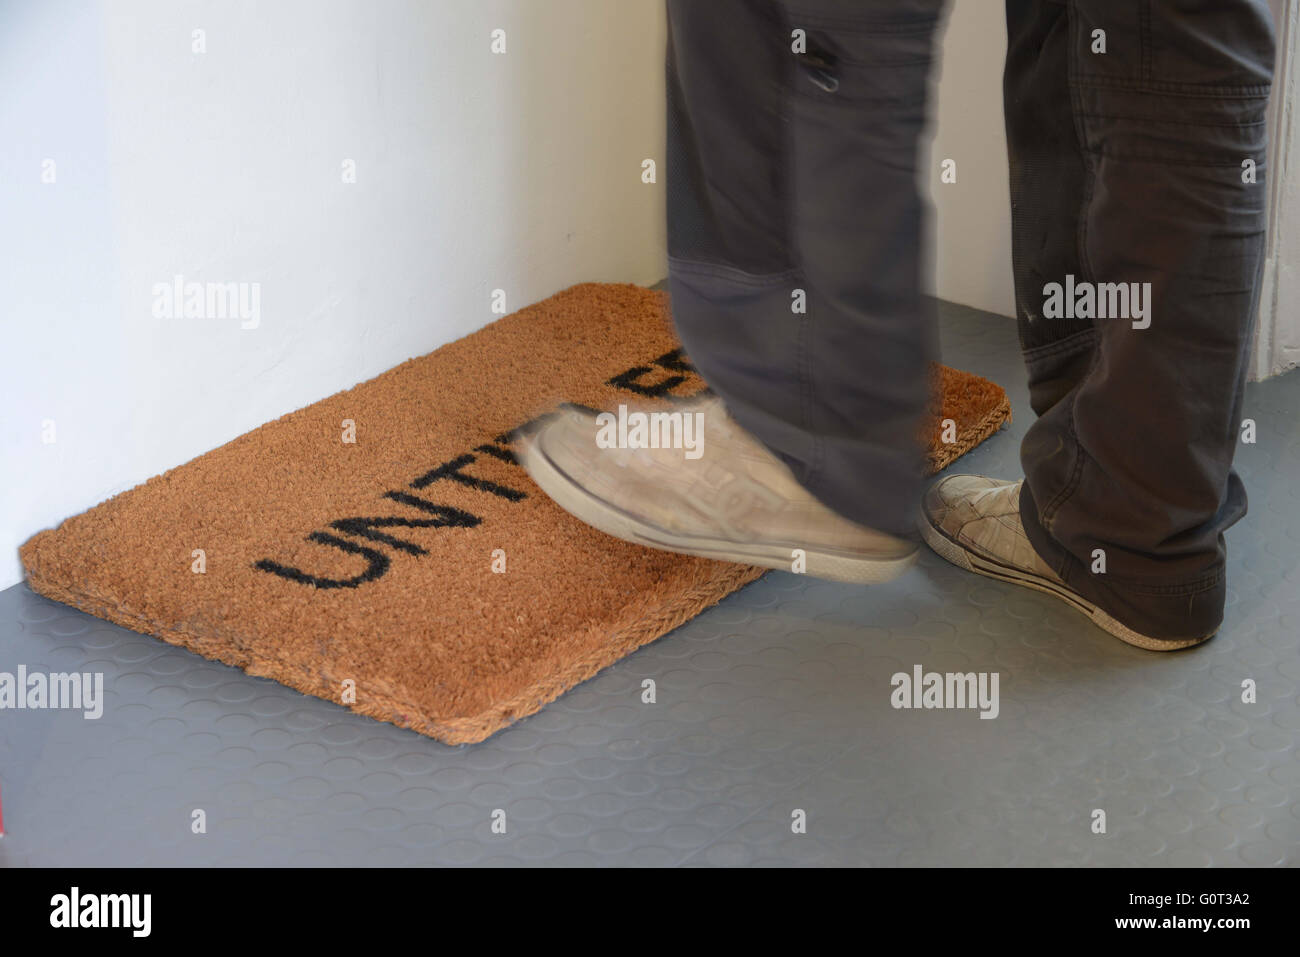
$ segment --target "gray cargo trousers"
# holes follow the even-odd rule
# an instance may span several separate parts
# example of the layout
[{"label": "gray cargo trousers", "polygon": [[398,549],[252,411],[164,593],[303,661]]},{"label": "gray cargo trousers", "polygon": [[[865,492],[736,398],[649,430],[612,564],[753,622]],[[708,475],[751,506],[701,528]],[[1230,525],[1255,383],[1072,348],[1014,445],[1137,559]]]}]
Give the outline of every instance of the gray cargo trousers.
[{"label": "gray cargo trousers", "polygon": [[[1266,0],[1006,0],[1008,51],[1004,69],[1004,112],[1009,155],[1017,318],[1035,419],[1022,444],[1021,519],[1035,549],[1073,588],[1129,627],[1154,638],[1206,635],[1221,623],[1226,593],[1224,531],[1246,513],[1246,493],[1233,467],[1264,250],[1266,110],[1274,62],[1274,29]],[[915,437],[927,402],[927,365],[937,354],[936,320],[921,275],[924,211],[916,170],[941,0],[669,0],[667,204],[671,293],[676,326],[692,362],[740,423],[787,463],[808,490],[845,517],[895,534],[911,534],[920,491],[922,452]],[[1099,549],[1105,556],[1105,574],[1093,573]]]}]

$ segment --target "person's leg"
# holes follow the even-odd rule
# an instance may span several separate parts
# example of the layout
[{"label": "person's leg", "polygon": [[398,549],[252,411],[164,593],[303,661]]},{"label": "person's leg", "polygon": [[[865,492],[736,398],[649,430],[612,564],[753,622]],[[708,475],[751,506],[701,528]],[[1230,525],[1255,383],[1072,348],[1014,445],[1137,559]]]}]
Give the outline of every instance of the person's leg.
[{"label": "person's leg", "polygon": [[[921,290],[922,203],[917,184],[917,147],[924,127],[933,36],[942,0],[812,0],[766,3],[737,0],[669,0],[668,187],[670,288],[675,325],[693,364],[739,422],[790,466],[800,483],[835,511],[865,525],[907,537],[915,533],[910,517],[919,496],[923,450],[917,434],[929,393],[928,362],[935,354],[935,320]],[[807,52],[795,52],[801,36]]]},{"label": "person's leg", "polygon": [[1081,381],[1091,363],[1096,341],[1092,318],[1042,319],[1044,286],[1069,274],[1080,276],[1079,239],[1089,178],[1084,153],[1079,147],[1069,85],[1070,48],[1074,42],[1067,0],[1006,0],[1008,46],[1003,77],[1004,114],[1010,179],[1012,260],[1018,332],[1027,371],[1031,408],[1038,417],[1047,413]]},{"label": "person's leg", "polygon": [[[1082,277],[1096,283],[1149,283],[1149,328],[1119,319],[1094,319],[1096,346],[1082,379],[1032,425],[1021,452],[1027,476],[1020,511],[1029,539],[1066,582],[1137,631],[1159,639],[1211,634],[1221,622],[1225,598],[1225,530],[1246,513],[1246,492],[1231,466],[1240,428],[1242,397],[1262,269],[1266,220],[1266,108],[1274,57],[1271,17],[1266,0],[1222,0],[1214,4],[1176,0],[1123,3],[1077,0],[1068,23],[1072,102],[1087,170],[1078,238]],[[1097,30],[1106,30],[1107,53],[1091,53]],[[1105,558],[1105,574],[1091,572],[1098,549]],[[1255,165],[1254,182],[1242,181],[1246,161]]]},{"label": "person's leg", "polygon": [[[961,480],[927,496],[927,513],[955,515],[960,496],[1026,537],[1035,555],[1007,565],[1035,566],[1029,583],[1073,601],[1116,634],[1144,647],[1177,648],[1211,635],[1222,620],[1225,596],[1223,532],[1245,513],[1245,490],[1232,468],[1262,264],[1265,221],[1265,112],[1273,65],[1273,32],[1266,0],[1104,2],[1009,0],[1005,107],[1011,170],[1017,310],[1034,411],[1039,415],[1022,444],[1023,484],[961,490]],[[1138,284],[1144,318],[1049,319],[1048,284]],[[1020,522],[1001,514],[1008,504]],[[971,548],[953,560],[970,561]]]},{"label": "person's leg", "polygon": [[921,292],[922,207],[917,182],[918,141],[924,125],[933,34],[942,0],[669,0],[667,185],[672,313],[689,358],[717,398],[681,411],[703,417],[706,440],[698,461],[673,449],[597,449],[595,415],[572,414],[545,427],[520,453],[537,485],[577,518],[618,537],[663,549],[859,582],[887,581],[916,560],[912,515],[918,496],[924,454],[920,428],[930,393],[929,361],[935,352],[935,321]]}]

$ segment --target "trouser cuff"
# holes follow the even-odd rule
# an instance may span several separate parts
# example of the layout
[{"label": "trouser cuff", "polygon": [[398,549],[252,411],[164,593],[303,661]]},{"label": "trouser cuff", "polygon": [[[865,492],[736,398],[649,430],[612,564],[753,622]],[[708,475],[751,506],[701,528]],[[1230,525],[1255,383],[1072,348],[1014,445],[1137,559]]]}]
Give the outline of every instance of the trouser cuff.
[{"label": "trouser cuff", "polygon": [[1162,640],[1179,640],[1205,637],[1213,633],[1222,622],[1226,596],[1226,576],[1223,564],[1192,581],[1126,582],[1108,574],[1093,574],[1088,565],[1061,547],[1042,526],[1034,498],[1027,482],[1021,485],[1020,516],[1025,533],[1038,555],[1051,566],[1069,587],[1126,626],[1147,637]]}]

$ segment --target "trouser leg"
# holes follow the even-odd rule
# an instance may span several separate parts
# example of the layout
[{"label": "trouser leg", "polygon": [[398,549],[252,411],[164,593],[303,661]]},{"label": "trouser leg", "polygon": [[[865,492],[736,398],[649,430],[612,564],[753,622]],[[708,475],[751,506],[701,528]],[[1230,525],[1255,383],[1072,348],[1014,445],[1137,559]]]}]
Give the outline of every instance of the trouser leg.
[{"label": "trouser leg", "polygon": [[[1245,513],[1247,497],[1232,467],[1264,253],[1266,110],[1274,57],[1273,29],[1266,0],[1070,0],[1066,3],[1007,0],[1008,54],[1004,84],[1013,212],[1013,242],[1018,320],[1036,419],[1022,445],[1021,517],[1032,544],[1071,586],[1125,624],[1151,637],[1184,638],[1208,633],[1221,622],[1226,592],[1224,531]],[[1146,318],[1049,319],[1049,283],[1066,285],[1067,275],[1116,301],[1119,283],[1145,297]]]},{"label": "trouser leg", "polygon": [[668,115],[668,194],[670,289],[676,326],[691,360],[742,425],[791,466],[800,483],[834,510],[865,525],[910,536],[924,458],[918,432],[929,396],[928,364],[935,354],[935,319],[921,291],[922,204],[916,179],[919,139],[924,126],[933,35],[942,0],[813,0],[786,2],[669,0]]}]

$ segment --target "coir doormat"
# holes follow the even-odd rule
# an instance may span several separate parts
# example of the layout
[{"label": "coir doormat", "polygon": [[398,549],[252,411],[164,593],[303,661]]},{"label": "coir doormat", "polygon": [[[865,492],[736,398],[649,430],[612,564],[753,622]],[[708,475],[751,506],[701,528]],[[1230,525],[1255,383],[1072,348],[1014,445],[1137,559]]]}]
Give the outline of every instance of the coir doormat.
[{"label": "coir doormat", "polygon": [[[617,541],[578,522],[541,494],[515,460],[511,444],[564,402],[609,410],[635,398],[689,395],[703,388],[671,332],[666,294],[631,285],[581,284],[344,392],[288,414],[33,537],[20,551],[33,590],[113,622],[451,744],[480,741],[762,575],[762,569],[670,554]],[[931,460],[936,469],[996,430],[1010,413],[1004,392],[985,380],[945,368],[936,400]],[[941,419],[954,419],[943,437]]]}]

